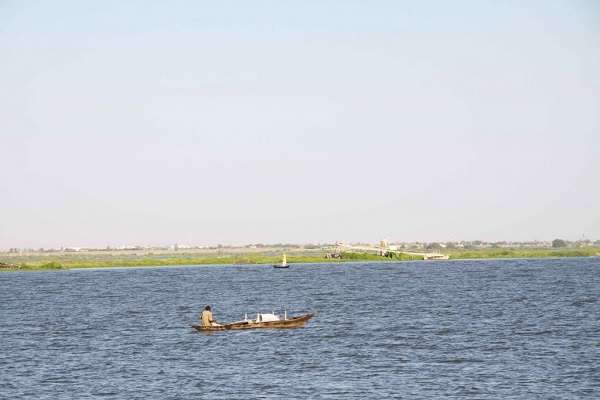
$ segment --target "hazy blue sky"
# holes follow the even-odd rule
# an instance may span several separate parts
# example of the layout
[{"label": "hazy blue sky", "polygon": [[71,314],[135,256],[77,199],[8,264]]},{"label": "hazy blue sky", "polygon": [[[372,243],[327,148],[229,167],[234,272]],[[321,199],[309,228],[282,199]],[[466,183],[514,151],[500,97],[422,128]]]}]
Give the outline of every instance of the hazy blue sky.
[{"label": "hazy blue sky", "polygon": [[18,247],[95,246],[133,244],[374,241],[384,238],[404,241],[578,239],[600,239],[600,3],[596,1],[168,1],[103,1],[0,1],[0,248]]}]

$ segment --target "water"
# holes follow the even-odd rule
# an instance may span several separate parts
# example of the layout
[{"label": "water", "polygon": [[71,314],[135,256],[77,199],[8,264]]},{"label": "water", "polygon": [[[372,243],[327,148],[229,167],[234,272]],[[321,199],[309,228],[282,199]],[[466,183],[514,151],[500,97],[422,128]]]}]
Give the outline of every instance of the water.
[{"label": "water", "polygon": [[[296,265],[288,270],[275,270],[267,266],[236,266],[0,273],[0,398],[71,399],[103,398],[110,399],[345,399],[388,398],[567,399],[600,398],[600,259],[596,258],[567,259],[422,262],[390,264]],[[216,320],[224,322],[241,319],[243,315],[287,308],[289,314],[319,311],[303,330],[236,331],[202,334],[189,329],[206,303],[212,305]]]}]

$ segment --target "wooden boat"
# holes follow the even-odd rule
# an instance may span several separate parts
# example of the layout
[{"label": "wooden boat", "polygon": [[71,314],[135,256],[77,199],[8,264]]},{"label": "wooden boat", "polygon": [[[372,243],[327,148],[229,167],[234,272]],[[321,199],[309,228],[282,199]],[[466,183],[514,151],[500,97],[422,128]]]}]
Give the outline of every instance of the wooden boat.
[{"label": "wooden boat", "polygon": [[274,263],[273,268],[289,268],[289,264],[287,262],[286,256],[284,253],[283,255],[281,264],[275,264]]},{"label": "wooden boat", "polygon": [[234,330],[259,329],[286,329],[303,327],[314,314],[310,313],[288,318],[286,312],[283,319],[273,313],[271,314],[257,314],[256,319],[248,319],[246,316],[244,320],[221,325],[214,326],[192,325],[193,328],[201,332],[219,331]]}]

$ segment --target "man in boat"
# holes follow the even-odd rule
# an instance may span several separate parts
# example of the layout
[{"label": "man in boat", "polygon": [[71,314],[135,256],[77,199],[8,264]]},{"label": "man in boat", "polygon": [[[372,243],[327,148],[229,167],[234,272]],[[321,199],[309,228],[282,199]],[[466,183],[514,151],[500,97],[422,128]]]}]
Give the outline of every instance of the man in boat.
[{"label": "man in boat", "polygon": [[221,326],[221,325],[215,322],[211,311],[211,308],[208,304],[204,309],[201,314],[201,317],[202,325],[206,327],[215,326]]}]

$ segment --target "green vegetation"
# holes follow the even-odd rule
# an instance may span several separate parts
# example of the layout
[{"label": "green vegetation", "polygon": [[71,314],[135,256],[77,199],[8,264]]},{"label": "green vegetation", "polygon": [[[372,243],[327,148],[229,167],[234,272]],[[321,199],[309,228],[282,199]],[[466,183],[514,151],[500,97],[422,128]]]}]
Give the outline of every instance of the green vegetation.
[{"label": "green vegetation", "polygon": [[[275,264],[281,262],[281,255],[273,256],[261,254],[241,254],[237,255],[224,255],[216,256],[212,255],[204,256],[185,257],[174,255],[170,257],[154,257],[150,256],[121,258],[96,258],[56,257],[56,259],[51,261],[30,261],[18,264],[18,268],[7,268],[4,270],[40,270],[82,268],[128,267],[161,266],[194,265],[219,265],[242,264]],[[289,263],[313,263],[325,261],[324,255],[315,256],[311,255],[305,256],[288,256],[287,258]]]},{"label": "green vegetation", "polygon": [[17,265],[11,265],[2,269],[4,270],[49,270],[64,269],[65,267],[61,264],[55,261],[50,262],[36,263],[25,263]]},{"label": "green vegetation", "polygon": [[[187,256],[174,254],[170,256],[143,256],[122,258],[114,257],[107,258],[77,257],[73,255],[64,256],[49,256],[44,260],[29,260],[25,263],[18,264],[20,270],[40,270],[84,268],[129,267],[195,265],[210,265],[277,264],[281,262],[281,254],[273,255],[258,253],[243,253],[241,254],[209,255],[201,255]],[[326,253],[321,252],[310,254],[295,254],[286,256],[288,263],[312,263],[358,261],[392,261],[419,260],[423,257],[400,254],[392,254],[388,256],[382,256],[366,253],[342,253],[340,258],[326,258]],[[9,271],[17,268],[10,268]]]},{"label": "green vegetation", "polygon": [[[269,251],[260,250],[252,252],[245,250],[235,253],[212,252],[208,253],[195,253],[175,252],[159,254],[149,253],[142,254],[138,253],[68,253],[46,254],[39,253],[22,256],[2,256],[4,263],[0,263],[0,271],[31,270],[55,270],[75,268],[136,267],[153,266],[204,265],[259,264],[277,264],[281,262],[281,251]],[[554,248],[489,248],[469,249],[445,248],[440,251],[449,255],[451,259],[531,258],[600,256],[600,247],[556,247]],[[326,251],[295,251],[288,248],[287,257],[288,263],[332,263],[365,261],[374,262],[406,261],[423,260],[422,256],[399,253],[391,253],[386,256],[369,253],[341,252],[338,257],[328,258]]]},{"label": "green vegetation", "polygon": [[43,269],[62,269],[64,268],[63,265],[55,261],[51,261],[51,262],[44,263],[34,268]]},{"label": "green vegetation", "polygon": [[538,258],[561,257],[579,257],[600,256],[600,248],[594,247],[570,248],[561,247],[563,248],[496,248],[474,249],[446,249],[444,253],[449,255],[451,259],[477,259],[500,258]]}]

